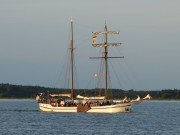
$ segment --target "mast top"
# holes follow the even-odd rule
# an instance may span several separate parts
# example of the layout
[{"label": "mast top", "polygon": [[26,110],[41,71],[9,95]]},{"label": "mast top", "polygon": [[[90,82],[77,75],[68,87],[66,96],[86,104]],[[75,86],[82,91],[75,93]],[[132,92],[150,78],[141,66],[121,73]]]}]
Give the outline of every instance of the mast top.
[{"label": "mast top", "polygon": [[[116,31],[107,31],[107,25],[106,25],[106,20],[105,20],[105,31],[101,31],[101,32],[92,32],[93,35],[104,34],[106,35],[106,38],[107,38],[107,34],[119,34],[120,32],[119,30],[116,30]],[[107,47],[107,46],[120,46],[121,45],[121,43],[107,43],[106,41],[104,44],[92,44],[93,47]],[[106,40],[107,40],[107,39]]]},{"label": "mast top", "polygon": [[72,21],[72,15],[71,17],[71,23]]}]

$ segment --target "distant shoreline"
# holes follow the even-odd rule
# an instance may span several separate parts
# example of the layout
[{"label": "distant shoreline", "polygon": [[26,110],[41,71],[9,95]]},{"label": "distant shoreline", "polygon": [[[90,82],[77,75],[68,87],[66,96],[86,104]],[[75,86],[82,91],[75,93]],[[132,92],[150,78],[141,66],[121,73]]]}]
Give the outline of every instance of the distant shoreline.
[{"label": "distant shoreline", "polygon": [[[41,93],[45,93],[46,96],[49,93],[60,93],[58,94],[67,93],[71,93],[71,91],[70,89],[66,89],[48,88],[37,86],[24,86],[20,85],[4,84],[0,84],[0,99],[35,99],[38,94]],[[146,96],[149,93],[152,98],[152,100],[156,100],[175,101],[179,101],[180,99],[180,90],[176,89],[169,89],[152,91],[146,90],[137,91],[132,89],[128,90],[116,89],[109,89],[109,94],[110,94],[108,98],[110,98],[120,100],[124,99],[124,97],[127,97],[131,99],[136,99],[137,97],[138,96],[142,98]],[[73,95],[75,97],[78,95],[89,97],[93,97],[93,96],[97,95],[98,90],[99,92],[98,88],[94,88],[96,89],[75,89]],[[104,90],[103,88],[100,95],[105,95]]]}]

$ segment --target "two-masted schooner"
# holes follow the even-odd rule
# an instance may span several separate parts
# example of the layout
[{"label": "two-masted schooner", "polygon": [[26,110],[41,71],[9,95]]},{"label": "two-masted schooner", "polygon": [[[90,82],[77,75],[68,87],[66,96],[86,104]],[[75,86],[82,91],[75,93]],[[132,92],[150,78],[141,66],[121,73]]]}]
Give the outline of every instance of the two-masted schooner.
[{"label": "two-masted schooner", "polygon": [[[107,31],[107,26],[105,22],[105,30],[102,32],[93,32],[94,35],[100,34],[104,34],[105,36],[105,40],[104,44],[93,44],[93,47],[104,47],[104,56],[102,57],[97,57],[99,58],[103,58],[104,60],[105,74],[105,96],[97,97],[86,97],[78,95],[74,99],[73,86],[73,37],[73,22],[71,18],[71,67],[71,93],[65,94],[50,94],[49,100],[43,96],[43,93],[41,93],[36,97],[36,101],[39,103],[39,107],[41,111],[48,112],[79,112],[98,113],[113,113],[126,112],[130,112],[132,104],[141,102],[141,101],[150,99],[150,95],[148,95],[144,98],[142,100],[139,96],[136,100],[132,100],[128,101],[127,98],[126,98],[120,102],[118,102],[108,101],[107,94],[108,83],[107,80],[107,71],[108,73],[107,66],[107,59],[110,58],[123,58],[121,57],[108,57],[108,52],[107,48],[110,46],[120,46],[120,43],[108,43],[107,39],[107,35],[110,34],[119,34],[119,31]],[[53,98],[58,96],[61,97],[68,97],[72,99],[70,100],[61,100]],[[103,102],[98,102],[100,101],[105,101]],[[80,101],[82,102],[77,102]]]}]

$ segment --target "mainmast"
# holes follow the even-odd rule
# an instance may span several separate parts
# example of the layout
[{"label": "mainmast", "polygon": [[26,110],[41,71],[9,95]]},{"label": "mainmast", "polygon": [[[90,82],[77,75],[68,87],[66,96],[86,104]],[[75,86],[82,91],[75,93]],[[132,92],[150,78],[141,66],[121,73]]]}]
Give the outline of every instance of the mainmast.
[{"label": "mainmast", "polygon": [[71,18],[71,49],[70,47],[71,51],[71,96],[72,102],[74,100],[73,97],[74,97],[73,92],[73,25],[72,16]]},{"label": "mainmast", "polygon": [[[105,67],[105,99],[107,103],[107,87],[108,89],[107,80],[107,54],[108,54],[107,50],[107,46],[105,46],[104,49],[104,53]],[[104,44],[107,44],[107,26],[105,21],[105,40]]]},{"label": "mainmast", "polygon": [[107,63],[108,65],[107,60],[109,58],[125,58],[123,57],[110,57],[106,56],[108,55],[108,48],[106,47],[111,46],[119,46],[122,44],[120,43],[108,43],[107,38],[107,34],[119,34],[120,31],[107,31],[107,26],[105,21],[105,31],[101,32],[93,32],[94,35],[103,34],[105,35],[105,39],[104,44],[93,44],[93,47],[104,47],[104,57],[90,57],[93,58],[104,58],[105,64],[105,99],[107,103],[107,91],[108,87],[107,76],[108,69],[107,68]]}]

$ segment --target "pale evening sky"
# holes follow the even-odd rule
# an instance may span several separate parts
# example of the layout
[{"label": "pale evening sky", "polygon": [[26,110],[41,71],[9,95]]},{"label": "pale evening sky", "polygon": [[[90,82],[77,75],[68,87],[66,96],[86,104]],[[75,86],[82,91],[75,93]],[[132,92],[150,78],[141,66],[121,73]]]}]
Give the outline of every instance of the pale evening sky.
[{"label": "pale evening sky", "polygon": [[[123,42],[122,46],[118,47],[111,47],[109,54],[111,56],[125,56],[125,59],[113,60],[111,64],[120,72],[120,83],[116,81],[115,76],[112,71],[111,77],[112,87],[115,88],[143,90],[155,90],[180,88],[180,13],[180,0],[154,0],[150,1],[144,0],[129,1],[121,0],[92,0],[90,1],[82,0],[0,0],[0,83],[5,83],[25,85],[35,85],[49,87],[63,87],[62,81],[58,79],[64,63],[64,58],[70,43],[70,18],[72,15],[74,22],[74,38],[75,52],[77,61],[76,65],[78,84],[78,88],[86,88],[91,77],[97,70],[97,66],[100,60],[90,60],[89,57],[96,56],[100,56],[100,48],[92,48],[92,32],[104,30],[104,23],[106,19],[108,30],[120,30],[120,35],[110,35],[109,40],[115,42]],[[102,37],[98,37],[98,42],[100,42]]]}]

